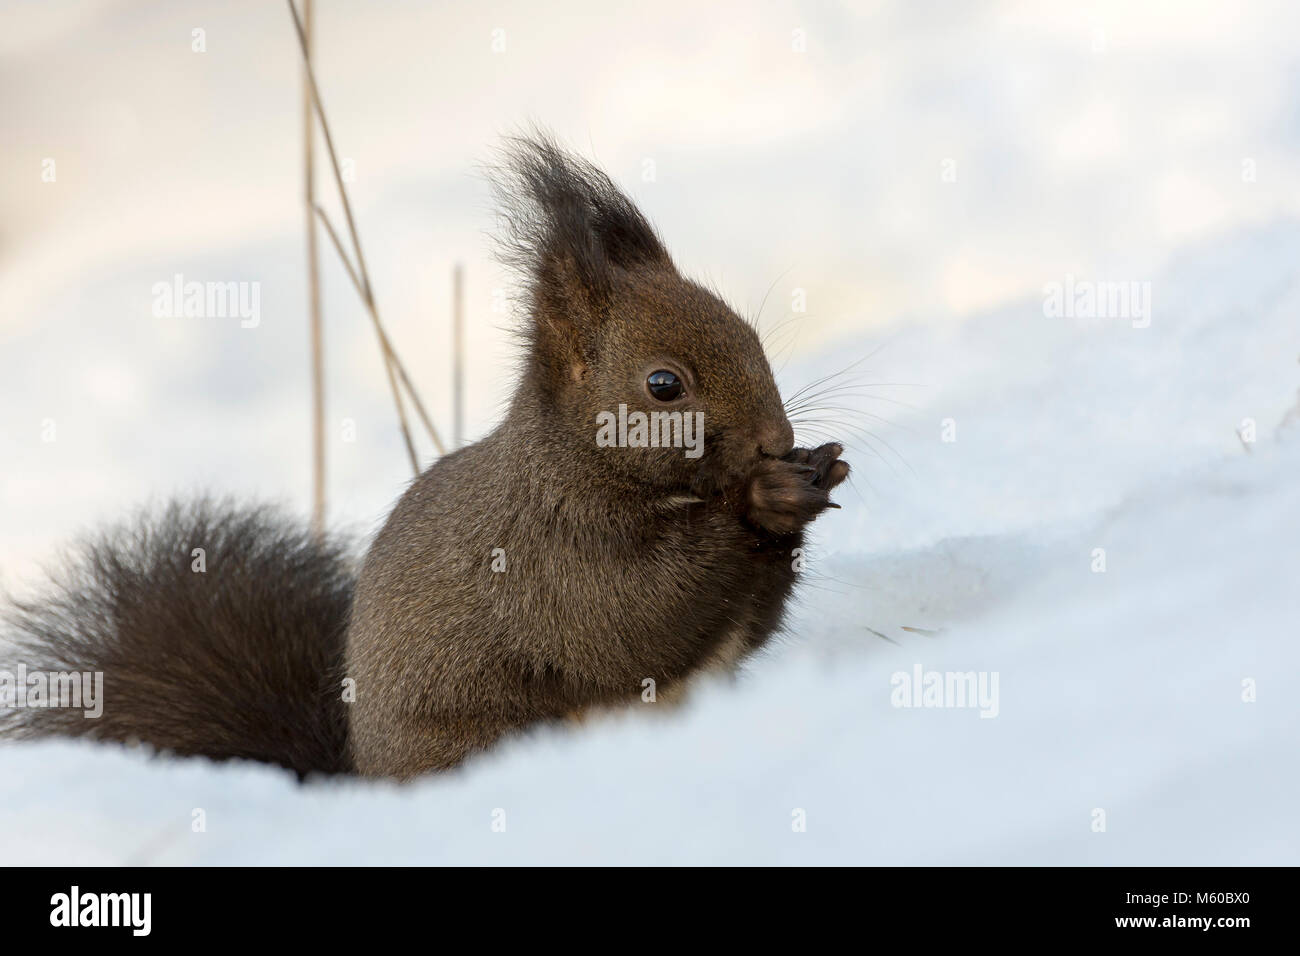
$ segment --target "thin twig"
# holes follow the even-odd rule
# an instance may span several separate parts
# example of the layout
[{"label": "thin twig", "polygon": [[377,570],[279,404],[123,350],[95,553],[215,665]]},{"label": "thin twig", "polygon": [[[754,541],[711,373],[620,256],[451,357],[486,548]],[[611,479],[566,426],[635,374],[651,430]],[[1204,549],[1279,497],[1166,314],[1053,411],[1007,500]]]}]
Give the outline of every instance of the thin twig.
[{"label": "thin twig", "polygon": [[881,632],[869,627],[865,627],[866,630],[872,634],[896,646],[901,646],[899,643]]},{"label": "thin twig", "polygon": [[[305,200],[311,361],[313,501],[311,527],[313,535],[319,540],[324,535],[326,510],[323,334],[320,289],[318,244],[314,212],[315,200],[314,122],[312,98],[304,69],[303,98],[304,161],[304,196]],[[313,0],[303,0],[303,17],[308,63],[311,49]]]},{"label": "thin twig", "polygon": [[[384,329],[372,300],[365,300],[363,294],[363,302],[371,319],[385,356],[395,368],[398,375],[439,454],[445,454],[445,449],[404,367]],[[315,211],[328,232],[348,274],[359,294],[362,294],[362,282],[343,250],[337,233],[324,210],[317,204]]]},{"label": "thin twig", "polygon": [[362,298],[376,330],[381,346],[381,356],[398,415],[402,435],[415,475],[420,473],[418,459],[411,437],[405,409],[394,373],[394,366],[401,370],[401,365],[394,354],[371,303],[364,298],[361,282],[342,247],[336,231],[320,206],[316,205],[314,209],[325,228],[341,260],[346,271]]},{"label": "thin twig", "polygon": [[[318,86],[309,58],[302,24],[292,0],[287,0],[304,57],[304,63],[311,93],[327,149],[357,262],[357,269],[352,274],[354,282],[373,320],[382,345],[386,364],[393,364],[439,454],[445,454],[444,446],[405,370],[399,361],[379,321],[368,273],[354,219]],[[408,429],[398,400],[399,415],[408,449],[412,447]],[[333,236],[336,248],[343,254],[337,236]],[[317,214],[322,214],[318,205]]]},{"label": "thin twig", "polygon": [[324,114],[323,105],[318,86],[311,65],[308,47],[302,23],[292,0],[287,1],[294,23],[303,57],[310,90],[330,157],[336,183],[342,202],[354,250],[358,258],[359,270],[363,281],[364,297],[368,301],[371,297],[368,276],[358,236],[328,123]]}]

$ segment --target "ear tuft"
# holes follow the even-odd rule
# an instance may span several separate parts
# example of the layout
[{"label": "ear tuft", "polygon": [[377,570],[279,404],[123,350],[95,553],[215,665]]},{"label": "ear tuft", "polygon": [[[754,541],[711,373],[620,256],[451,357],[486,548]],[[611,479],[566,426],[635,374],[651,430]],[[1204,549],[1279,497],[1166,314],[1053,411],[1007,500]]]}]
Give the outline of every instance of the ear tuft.
[{"label": "ear tuft", "polygon": [[527,285],[538,325],[580,326],[599,321],[605,311],[615,271],[647,265],[671,265],[670,258],[656,232],[632,201],[596,166],[563,150],[547,133],[535,132],[506,139],[503,162],[492,171],[491,180],[500,216],[500,258],[518,270]]}]

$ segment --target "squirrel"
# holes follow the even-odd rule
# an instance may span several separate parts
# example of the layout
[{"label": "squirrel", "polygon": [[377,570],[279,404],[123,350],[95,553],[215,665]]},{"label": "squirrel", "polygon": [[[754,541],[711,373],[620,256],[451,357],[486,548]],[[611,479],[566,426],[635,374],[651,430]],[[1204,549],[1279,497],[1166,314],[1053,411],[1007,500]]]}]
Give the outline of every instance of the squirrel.
[{"label": "squirrel", "polygon": [[[732,669],[778,631],[793,585],[805,526],[833,504],[829,494],[850,473],[839,443],[799,449],[757,331],[714,293],[682,275],[646,217],[603,171],[539,133],[510,138],[494,178],[504,256],[523,281],[522,371],[506,414],[490,435],[439,459],[412,482],[376,535],[357,574],[349,541],[317,537],[273,509],[206,500],[172,505],[82,544],[47,593],[11,605],[6,617],[9,643],[27,667],[104,673],[104,713],[94,721],[63,707],[0,710],[0,730],[13,738],[56,734],[141,742],[176,754],[261,760],[307,774],[350,773],[404,779],[451,768],[521,728],[680,692],[695,674]],[[189,555],[201,546],[211,567],[195,574]]]}]

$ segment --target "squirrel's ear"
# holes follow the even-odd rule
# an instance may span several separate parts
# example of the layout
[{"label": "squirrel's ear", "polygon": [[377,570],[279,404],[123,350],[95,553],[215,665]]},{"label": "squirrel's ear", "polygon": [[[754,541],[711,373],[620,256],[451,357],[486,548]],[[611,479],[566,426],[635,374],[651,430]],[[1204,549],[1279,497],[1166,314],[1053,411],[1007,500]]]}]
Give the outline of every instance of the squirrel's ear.
[{"label": "squirrel's ear", "polygon": [[648,266],[671,267],[671,259],[655,231],[631,200],[597,167],[562,150],[549,137],[539,134],[508,139],[504,163],[494,171],[492,179],[502,222],[500,241],[504,260],[518,270],[530,293],[536,343],[557,359],[582,363],[596,332],[608,314],[612,287],[618,271]]}]

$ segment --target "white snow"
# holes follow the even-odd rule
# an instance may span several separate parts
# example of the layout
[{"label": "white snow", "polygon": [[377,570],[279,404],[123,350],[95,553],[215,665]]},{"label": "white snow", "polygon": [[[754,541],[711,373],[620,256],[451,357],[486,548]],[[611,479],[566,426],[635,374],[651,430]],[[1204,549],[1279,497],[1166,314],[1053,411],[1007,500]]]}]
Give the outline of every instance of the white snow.
[{"label": "white snow", "polygon": [[[913,318],[882,334],[839,341],[818,359],[781,372],[790,386],[868,355],[866,382],[906,383],[865,391],[906,406],[849,394],[834,402],[889,419],[869,426],[905,459],[849,442],[856,478],[838,495],[845,508],[821,518],[788,635],[733,682],[714,682],[674,714],[643,706],[580,728],[542,729],[511,741],[454,773],[405,786],[359,781],[297,785],[287,773],[257,766],[152,758],[142,752],[70,742],[0,746],[0,820],[8,863],[848,863],[1165,864],[1300,863],[1297,681],[1300,677],[1300,421],[1278,428],[1300,399],[1300,226],[1286,222],[1191,248],[1152,279],[1153,321],[1048,319],[1038,298],[957,324]],[[893,707],[892,675],[922,670],[997,673],[997,712]],[[1255,421],[1255,442],[1237,437],[1244,419]]]}]

